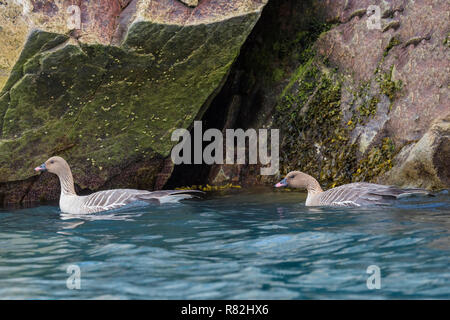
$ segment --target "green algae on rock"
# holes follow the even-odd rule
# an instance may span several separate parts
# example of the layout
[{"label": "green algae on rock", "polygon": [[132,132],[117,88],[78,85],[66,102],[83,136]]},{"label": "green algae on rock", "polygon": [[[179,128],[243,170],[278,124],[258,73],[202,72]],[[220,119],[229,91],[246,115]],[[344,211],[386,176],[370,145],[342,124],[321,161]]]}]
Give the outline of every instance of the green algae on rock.
[{"label": "green algae on rock", "polygon": [[[96,190],[117,175],[117,170],[144,159],[157,159],[160,163],[168,155],[172,147],[171,134],[174,129],[189,127],[193,120],[201,116],[203,105],[220,85],[238,54],[240,48],[259,17],[264,1],[245,9],[228,8],[231,12],[209,17],[204,21],[182,24],[151,21],[151,15],[147,13],[144,18],[130,24],[121,44],[117,45],[81,42],[63,34],[36,30],[31,33],[14,68],[0,95],[1,134],[0,147],[0,182],[25,180],[34,174],[32,168],[54,153],[66,157],[73,168],[75,179],[80,187]],[[193,9],[201,13],[206,7],[200,5]],[[153,179],[144,174],[147,181]],[[158,174],[151,170],[151,175]]]},{"label": "green algae on rock", "polygon": [[[284,5],[269,2],[269,6],[278,13],[263,15],[254,31],[260,32],[252,38],[248,51],[242,53],[242,61],[249,62],[239,67],[259,80],[248,83],[241,81],[241,90],[234,90],[234,100],[241,101],[241,107],[245,109],[251,100],[262,104],[261,109],[253,108],[253,114],[258,114],[258,121],[239,120],[239,123],[248,123],[281,129],[281,174],[292,169],[299,169],[315,176],[326,187],[354,181],[370,181],[415,187],[437,188],[448,187],[447,170],[442,167],[443,159],[449,159],[445,130],[436,130],[428,134],[431,123],[443,119],[449,114],[447,77],[448,61],[448,24],[440,22],[448,20],[445,0],[416,3],[381,3],[383,30],[368,30],[365,12],[369,2],[334,1],[330,2],[309,1],[303,2],[289,1]],[[285,24],[286,16],[295,21],[309,21],[316,19],[334,23],[317,37],[311,37],[309,43],[297,43],[294,38],[312,34],[308,28],[298,30]],[[238,181],[243,184],[253,180],[250,166],[237,172],[227,171],[227,181]],[[430,150],[428,158],[420,155],[422,149]],[[242,70],[237,70],[234,82],[238,82]],[[253,69],[263,69],[266,77]],[[422,137],[423,142],[412,149]],[[322,99],[329,94],[332,100]],[[419,170],[422,163],[427,170]],[[333,139],[341,144],[332,144]],[[264,182],[275,182],[275,178]],[[261,52],[259,58],[255,52]],[[262,45],[257,43],[262,38]]]},{"label": "green algae on rock", "polygon": [[338,75],[330,72],[325,72],[315,61],[311,61],[299,68],[300,75],[296,74],[296,81],[282,99],[275,114],[274,126],[280,127],[282,136],[280,161],[283,174],[298,168],[316,177],[323,183],[329,186],[349,181],[355,161],[354,147],[349,141],[349,131],[342,123],[342,113],[340,104],[341,96],[341,81]]}]

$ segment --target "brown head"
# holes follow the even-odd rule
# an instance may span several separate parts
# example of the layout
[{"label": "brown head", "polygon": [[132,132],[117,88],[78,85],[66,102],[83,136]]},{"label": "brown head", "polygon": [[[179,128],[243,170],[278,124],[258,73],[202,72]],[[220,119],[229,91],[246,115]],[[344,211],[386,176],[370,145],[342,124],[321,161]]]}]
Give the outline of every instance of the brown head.
[{"label": "brown head", "polygon": [[305,189],[312,192],[323,192],[319,184],[316,179],[309,175],[299,171],[290,171],[280,182],[275,185],[275,187],[287,187]]},{"label": "brown head", "polygon": [[70,172],[70,168],[68,164],[62,157],[55,156],[50,158],[40,166],[35,168],[35,171],[47,171],[51,173],[53,173],[59,176],[64,175],[65,175]]}]

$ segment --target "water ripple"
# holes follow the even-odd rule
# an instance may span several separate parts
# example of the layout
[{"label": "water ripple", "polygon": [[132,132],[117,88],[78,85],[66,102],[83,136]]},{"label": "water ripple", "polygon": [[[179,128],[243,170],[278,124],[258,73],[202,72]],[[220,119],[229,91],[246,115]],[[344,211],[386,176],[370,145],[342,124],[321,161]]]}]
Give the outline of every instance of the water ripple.
[{"label": "water ripple", "polygon": [[[48,206],[18,210],[0,210],[0,298],[5,299],[323,299],[450,298],[450,199],[448,192],[438,194],[436,198],[407,199],[390,208],[308,208],[303,205],[304,195],[276,192],[271,194],[245,193],[168,206],[148,207],[105,214],[85,215],[64,215],[56,207]],[[81,290],[69,290],[66,286],[68,265],[79,265],[81,272]],[[381,268],[381,290],[369,290],[365,284],[369,275],[365,272],[371,264]]]}]

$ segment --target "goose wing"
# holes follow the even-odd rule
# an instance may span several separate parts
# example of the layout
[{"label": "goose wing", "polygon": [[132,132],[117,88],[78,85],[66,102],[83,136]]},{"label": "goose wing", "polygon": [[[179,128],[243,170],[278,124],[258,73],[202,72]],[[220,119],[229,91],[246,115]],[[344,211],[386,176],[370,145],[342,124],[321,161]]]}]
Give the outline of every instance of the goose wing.
[{"label": "goose wing", "polygon": [[364,187],[365,183],[352,183],[327,190],[319,195],[319,204],[326,206],[360,206],[358,201],[362,194],[361,187]]},{"label": "goose wing", "polygon": [[393,200],[394,200],[414,195],[431,195],[428,191],[421,189],[417,189],[399,188],[394,186],[390,186],[368,183],[352,183],[325,191],[319,195],[319,201],[320,205],[341,206],[356,206],[379,205],[384,205],[388,204]]},{"label": "goose wing", "polygon": [[203,193],[204,192],[193,190],[174,190],[152,191],[129,189],[115,189],[113,190],[99,191],[85,197],[82,205],[81,211],[89,213],[92,213],[110,210],[117,209],[134,202],[139,201],[152,202],[157,203],[178,202],[179,200],[191,198]]},{"label": "goose wing", "polygon": [[197,198],[204,194],[204,191],[194,190],[161,190],[159,191],[155,191],[137,195],[137,199],[149,202],[153,202],[156,201],[161,204],[164,203],[177,202],[184,199]]}]

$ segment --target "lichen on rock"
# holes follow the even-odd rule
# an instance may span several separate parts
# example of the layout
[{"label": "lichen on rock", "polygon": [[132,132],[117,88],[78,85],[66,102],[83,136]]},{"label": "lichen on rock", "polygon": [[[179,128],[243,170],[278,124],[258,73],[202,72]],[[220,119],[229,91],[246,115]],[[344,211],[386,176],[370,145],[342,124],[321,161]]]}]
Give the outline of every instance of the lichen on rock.
[{"label": "lichen on rock", "polygon": [[[418,148],[408,149],[422,139],[426,139],[432,122],[441,119],[450,112],[448,101],[448,24],[440,23],[449,19],[444,0],[413,3],[406,1],[381,3],[381,31],[367,28],[366,8],[372,3],[368,1],[354,2],[344,1],[322,2],[316,1],[277,3],[269,3],[272,12],[263,15],[248,45],[245,49],[226,89],[233,93],[233,99],[241,102],[237,109],[230,100],[230,114],[242,109],[233,125],[248,125],[281,129],[281,175],[290,170],[302,170],[316,177],[325,188],[354,181],[383,182],[407,186],[422,186],[430,188],[449,187],[443,165],[430,165],[450,158],[446,155],[427,162],[433,170],[414,170],[417,180],[403,178],[398,169],[404,167],[407,157],[414,158]],[[228,171],[228,181],[240,181],[241,185],[254,180],[251,165],[237,171]],[[445,132],[434,130],[434,136],[441,153],[445,154]],[[311,28],[292,23],[287,25],[286,16],[292,21],[307,21]],[[252,110],[255,119],[245,118],[246,109]],[[259,183],[273,182],[280,177],[261,179]],[[252,107],[255,100],[260,104],[260,108]],[[314,25],[319,27],[320,32],[315,32]],[[437,154],[430,146],[430,153]],[[323,23],[330,27],[322,29]],[[219,101],[217,105],[227,105]],[[213,173],[221,172],[214,168]]]},{"label": "lichen on rock", "polygon": [[[47,31],[57,29],[52,21],[62,19],[65,6],[57,0],[48,12],[39,7],[31,17],[37,24],[37,16],[46,18],[50,23],[43,23],[30,34],[0,96],[0,135],[0,183],[25,180],[34,174],[32,168],[54,154],[64,156],[72,166],[76,182],[83,189],[96,190],[118,175],[120,168],[155,159],[152,163],[159,169],[174,143],[170,139],[173,129],[189,127],[194,119],[201,116],[203,105],[219,86],[239,52],[240,47],[258,19],[265,2],[255,1],[239,1],[221,7],[216,0],[191,10],[176,0],[166,1],[140,2],[128,5],[126,14],[131,18],[119,20],[126,29],[116,46],[106,43],[104,34],[100,41],[101,29],[96,29],[100,21],[88,20],[83,30],[94,30],[95,37],[74,38],[65,33]],[[179,15],[192,15],[181,24],[178,16],[171,11],[171,7],[180,9]],[[145,180],[152,181],[157,172],[146,169]],[[95,6],[85,13],[92,18],[99,7]],[[105,13],[120,12],[113,6],[106,9]],[[118,35],[111,31],[109,41]],[[138,183],[129,180],[129,188]],[[105,23],[106,31],[111,30]]]}]

